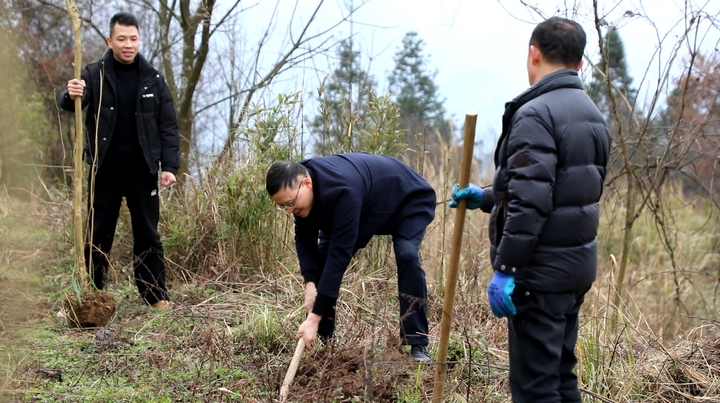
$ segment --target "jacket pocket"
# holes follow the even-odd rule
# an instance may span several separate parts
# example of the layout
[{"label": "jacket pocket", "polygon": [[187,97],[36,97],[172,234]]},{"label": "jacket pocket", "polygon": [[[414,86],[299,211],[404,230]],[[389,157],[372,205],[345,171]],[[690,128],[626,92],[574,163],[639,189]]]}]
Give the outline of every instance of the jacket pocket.
[{"label": "jacket pocket", "polygon": [[141,94],[140,101],[141,107],[140,109],[143,114],[149,113],[153,113],[153,114],[157,111],[158,107],[158,97],[152,92],[146,92]]}]

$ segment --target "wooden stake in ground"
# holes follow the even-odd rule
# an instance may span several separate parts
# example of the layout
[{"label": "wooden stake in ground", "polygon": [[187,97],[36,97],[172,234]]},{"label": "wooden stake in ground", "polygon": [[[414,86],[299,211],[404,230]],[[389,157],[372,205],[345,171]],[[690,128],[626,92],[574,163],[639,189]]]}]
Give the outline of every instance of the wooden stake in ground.
[{"label": "wooden stake in ground", "polygon": [[305,348],[305,341],[301,337],[298,341],[296,349],[287,372],[280,390],[280,401],[281,403],[285,401],[289,392],[289,387],[293,380],[299,365],[300,360],[303,352]]},{"label": "wooden stake in ground", "polygon": [[[447,369],[446,364],[449,335],[452,321],[452,317],[454,303],[460,253],[467,203],[466,199],[461,199],[456,209],[453,232],[451,242],[451,256],[445,286],[445,294],[440,329],[440,336],[432,402],[439,403],[443,401],[443,396]],[[477,114],[473,112],[467,112],[465,121],[463,145],[459,185],[460,189],[468,187],[473,155],[473,151]]]},{"label": "wooden stake in ground", "polygon": [[[73,205],[74,217],[73,221],[75,249],[75,260],[76,266],[80,279],[80,286],[82,291],[87,291],[89,287],[85,269],[83,228],[82,221],[82,159],[84,143],[82,115],[82,97],[76,97],[74,101],[75,103],[75,128],[74,151],[73,198]],[[74,0],[66,0],[67,9],[71,20],[74,34],[74,78],[81,79],[82,45],[80,16]]]}]

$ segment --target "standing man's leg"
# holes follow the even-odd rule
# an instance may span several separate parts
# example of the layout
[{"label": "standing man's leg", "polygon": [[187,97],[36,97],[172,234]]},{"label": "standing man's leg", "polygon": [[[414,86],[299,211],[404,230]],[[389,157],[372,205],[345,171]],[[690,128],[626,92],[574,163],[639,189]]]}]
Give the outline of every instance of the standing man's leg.
[{"label": "standing man's leg", "polygon": [[132,178],[132,184],[127,196],[127,203],[131,216],[133,232],[133,250],[135,279],[140,295],[148,304],[152,305],[159,301],[169,300],[165,283],[166,275],[163,248],[157,228],[159,220],[159,200],[157,175],[151,175],[146,169],[141,172],[135,172]]},{"label": "standing man's leg", "polygon": [[411,345],[421,345],[426,346],[428,342],[427,297],[427,289],[425,277],[425,273],[420,264],[419,251],[425,232],[424,230],[409,239],[396,235],[392,237],[398,273],[398,287],[400,307],[400,335],[402,344]]},{"label": "standing man's leg", "polygon": [[118,218],[122,200],[122,189],[117,185],[118,181],[117,174],[112,166],[106,164],[98,171],[93,180],[91,171],[88,179],[90,194],[88,201],[89,210],[87,228],[87,237],[84,251],[86,267],[93,280],[95,287],[101,290],[107,285],[107,274],[109,266],[108,256],[112,247]]},{"label": "standing man's leg", "polygon": [[572,310],[576,303],[576,292],[548,293],[516,288],[511,299],[516,307],[517,315],[508,318],[508,342],[510,370],[510,386],[513,403],[561,403],[561,370],[563,359],[568,361],[565,334],[568,323],[566,314]]},{"label": "standing man's leg", "polygon": [[577,359],[575,355],[575,347],[577,342],[579,325],[579,312],[584,300],[584,296],[590,288],[575,292],[575,304],[565,315],[567,321],[560,366],[560,384],[559,391],[562,403],[577,403],[581,402],[581,395],[578,386],[578,380],[574,369],[577,363]]}]

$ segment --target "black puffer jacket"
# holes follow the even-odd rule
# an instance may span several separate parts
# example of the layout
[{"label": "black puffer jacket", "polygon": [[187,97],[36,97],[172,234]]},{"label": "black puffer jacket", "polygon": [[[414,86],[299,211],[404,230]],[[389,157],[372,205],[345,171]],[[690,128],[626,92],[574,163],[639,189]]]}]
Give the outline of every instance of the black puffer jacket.
[{"label": "black puffer jacket", "polygon": [[[163,76],[138,52],[139,65],[138,98],[136,107],[138,140],[151,174],[156,174],[161,163],[162,170],[177,174],[180,162],[179,151],[179,134],[173,102]],[[109,147],[115,127],[117,115],[117,107],[115,89],[115,73],[113,69],[113,53],[109,49],[100,61],[88,64],[82,72],[81,77],[86,83],[82,104],[83,109],[87,108],[85,122],[86,128],[85,161],[96,169],[100,167]],[[69,98],[66,87],[59,95],[59,103],[61,108],[68,111],[75,111],[75,102]],[[97,161],[93,166],[93,159],[97,152]],[[100,105],[100,111],[98,119],[98,105]],[[97,123],[97,137],[95,132]]]},{"label": "black puffer jacket", "polygon": [[611,138],[603,117],[589,97],[584,93],[577,71],[561,70],[548,75],[506,105],[503,117],[503,129],[495,153],[496,172],[491,192],[485,191],[481,208],[491,214],[490,226],[491,254],[494,269],[514,275],[517,287],[548,292],[567,292],[589,287],[595,279],[597,267],[597,251],[596,238],[599,222],[599,200],[602,193],[611,142]]}]

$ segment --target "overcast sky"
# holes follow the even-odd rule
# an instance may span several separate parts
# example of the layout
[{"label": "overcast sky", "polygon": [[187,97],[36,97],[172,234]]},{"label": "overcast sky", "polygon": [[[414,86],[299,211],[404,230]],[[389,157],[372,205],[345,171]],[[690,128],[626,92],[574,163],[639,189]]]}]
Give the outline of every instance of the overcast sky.
[{"label": "overcast sky", "polygon": [[[363,62],[379,82],[381,93],[387,90],[386,78],[394,64],[392,58],[406,32],[415,30],[426,43],[425,52],[429,59],[429,68],[437,71],[436,82],[448,112],[455,116],[456,123],[461,124],[467,111],[473,110],[478,113],[477,139],[482,140],[486,147],[492,148],[499,131],[504,102],[513,98],[528,87],[525,65],[529,38],[533,28],[543,18],[517,0],[368,0],[330,0],[324,2],[317,29],[336,22],[346,15],[348,5],[360,6],[359,10],[334,33],[337,39],[353,35],[358,48],[362,53]],[[624,42],[630,73],[635,79],[634,85],[640,88],[641,96],[657,89],[656,83],[685,23],[683,19],[685,2],[681,0],[622,0],[600,1],[600,12],[610,24],[617,27]],[[594,27],[590,0],[579,1],[576,7],[573,1],[527,0],[546,17],[554,15],[571,16],[583,26],[588,36],[587,53],[594,62],[599,59],[597,51],[597,33]],[[715,21],[717,27],[720,22],[720,0],[700,1],[690,0],[692,9],[704,9]],[[707,51],[718,48],[718,28],[708,29],[710,23],[704,22],[699,38]],[[313,72],[302,80],[288,85],[309,94],[313,93],[321,74]],[[246,21],[272,11],[276,1],[260,0],[259,6],[247,13]],[[301,0],[295,17],[305,21],[318,2],[310,0]],[[293,10],[295,0],[281,0],[280,21],[287,21]],[[277,29],[275,35],[286,36],[287,30]],[[679,57],[688,54],[685,46]],[[568,13],[568,8],[577,10]],[[321,64],[314,67],[324,68]]]}]

